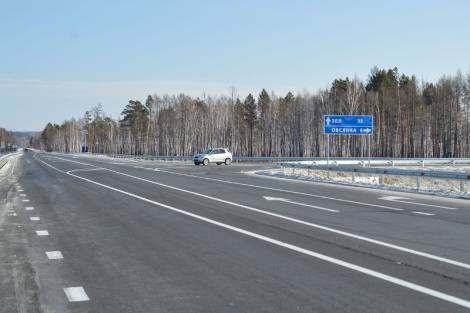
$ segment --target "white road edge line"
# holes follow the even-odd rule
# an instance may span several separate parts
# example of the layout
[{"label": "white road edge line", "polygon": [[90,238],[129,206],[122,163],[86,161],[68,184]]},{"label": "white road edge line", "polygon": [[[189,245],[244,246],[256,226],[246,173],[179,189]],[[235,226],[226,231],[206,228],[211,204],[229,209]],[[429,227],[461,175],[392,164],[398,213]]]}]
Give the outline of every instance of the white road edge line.
[{"label": "white road edge line", "polygon": [[105,170],[105,168],[94,168],[90,169],[76,169],[68,171],[69,172],[83,172],[92,171]]},{"label": "white road edge line", "polygon": [[90,299],[86,293],[83,287],[79,286],[80,287],[69,287],[63,288],[63,290],[69,302],[78,302],[89,301]]},{"label": "white road edge line", "polygon": [[470,309],[470,301],[463,299],[435,290],[407,281],[385,274],[335,258],[331,257],[303,248],[275,239],[249,231],[214,220],[155,201],[146,198],[129,192],[106,185],[77,175],[70,173],[66,174],[88,182],[126,195],[167,209],[226,229],[254,238],[294,251],[355,271],[407,288],[439,299],[465,307]]},{"label": "white road edge line", "polygon": [[[164,187],[184,192],[205,198],[240,207],[252,211],[286,220],[296,223],[301,224],[315,228],[338,234],[348,237],[364,241],[400,251],[416,255],[437,261],[468,269],[470,269],[470,264],[465,263],[428,253],[385,242],[367,237],[354,234],[329,227],[304,221],[279,214],[274,213],[258,209],[244,205],[221,199],[190,191],[156,182],[131,175],[107,169],[109,171],[134,178]],[[62,173],[67,173],[39,159],[37,159],[46,165],[51,167]]]}]

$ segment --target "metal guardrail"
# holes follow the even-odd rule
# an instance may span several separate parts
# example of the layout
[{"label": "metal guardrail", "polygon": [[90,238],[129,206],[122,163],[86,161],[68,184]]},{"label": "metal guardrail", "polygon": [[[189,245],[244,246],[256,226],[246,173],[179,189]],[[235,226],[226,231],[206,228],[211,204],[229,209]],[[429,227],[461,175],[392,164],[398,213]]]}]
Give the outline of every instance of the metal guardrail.
[{"label": "metal guardrail", "polygon": [[[470,158],[414,158],[372,158],[371,165],[377,166],[378,165],[394,166],[405,165],[417,165],[421,166],[430,165],[451,165],[470,164]],[[312,164],[325,165],[327,161],[327,158],[321,157],[259,157],[233,156],[233,162],[264,162],[268,163],[291,162],[311,162]],[[118,158],[132,159],[149,160],[178,161],[193,161],[193,156],[164,156],[142,155],[110,154],[102,155],[104,156]],[[329,162],[332,165],[338,165],[342,164],[366,166],[368,163],[368,159],[355,157],[345,157],[343,158],[338,158],[330,159]]]},{"label": "metal guardrail", "polygon": [[470,180],[470,172],[437,171],[429,170],[400,169],[394,168],[361,167],[332,166],[318,165],[312,165],[293,163],[281,163],[280,167],[310,169],[327,171],[344,172],[349,172],[375,174],[405,176],[425,177],[445,179],[464,180]]},{"label": "metal guardrail", "polygon": [[[465,183],[470,181],[470,172],[459,172],[447,171],[425,170],[407,169],[393,168],[368,167],[356,166],[356,167],[337,165],[338,166],[305,164],[299,163],[280,163],[283,175],[285,175],[285,169],[287,168],[312,170],[334,172],[347,172],[352,173],[352,181],[354,181],[354,173],[372,174],[381,175],[383,180],[384,175],[416,177],[416,186],[418,190],[421,188],[421,179],[423,178],[444,179],[460,181],[460,191],[465,192]],[[445,164],[443,159],[441,164]],[[470,164],[470,159],[467,164]]]}]

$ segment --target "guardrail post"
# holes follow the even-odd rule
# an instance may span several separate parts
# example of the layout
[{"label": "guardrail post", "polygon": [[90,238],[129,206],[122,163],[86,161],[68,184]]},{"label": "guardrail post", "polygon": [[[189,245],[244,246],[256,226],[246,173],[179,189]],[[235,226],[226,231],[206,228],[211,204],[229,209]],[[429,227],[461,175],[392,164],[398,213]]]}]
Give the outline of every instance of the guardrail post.
[{"label": "guardrail post", "polygon": [[423,167],[424,169],[425,165],[425,161],[424,158],[421,162],[421,167]]},{"label": "guardrail post", "polygon": [[419,191],[421,188],[421,178],[419,175],[416,180],[417,190]]},{"label": "guardrail post", "polygon": [[352,182],[355,182],[355,173],[353,170],[352,175]]},{"label": "guardrail post", "polygon": [[463,181],[460,181],[460,192],[463,193],[465,192],[465,181],[461,180]]}]

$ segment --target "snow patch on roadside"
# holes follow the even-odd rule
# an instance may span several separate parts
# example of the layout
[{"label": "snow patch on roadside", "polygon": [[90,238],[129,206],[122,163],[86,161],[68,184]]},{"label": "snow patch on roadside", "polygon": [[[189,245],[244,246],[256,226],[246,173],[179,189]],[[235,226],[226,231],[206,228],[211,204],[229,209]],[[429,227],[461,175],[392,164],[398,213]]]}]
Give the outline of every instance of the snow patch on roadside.
[{"label": "snow patch on roadside", "polygon": [[355,173],[353,182],[352,173],[322,171],[302,169],[296,169],[295,172],[290,169],[286,169],[284,175],[281,169],[269,169],[267,170],[260,170],[244,172],[246,174],[262,176],[267,178],[282,179],[286,179],[305,182],[329,183],[349,186],[362,187],[386,190],[427,194],[456,198],[470,199],[470,182],[466,182],[464,192],[460,192],[460,181],[444,179],[434,179],[423,177],[421,179],[421,187],[418,191],[416,187],[416,177],[398,176],[387,175],[382,179],[379,175],[375,175]]}]

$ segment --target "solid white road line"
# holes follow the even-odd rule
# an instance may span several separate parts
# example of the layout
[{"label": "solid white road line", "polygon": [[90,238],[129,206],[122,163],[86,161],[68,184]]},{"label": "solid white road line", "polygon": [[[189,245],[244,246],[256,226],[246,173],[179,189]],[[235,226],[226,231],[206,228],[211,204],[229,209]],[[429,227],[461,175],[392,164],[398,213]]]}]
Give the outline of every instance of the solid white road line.
[{"label": "solid white road line", "polygon": [[39,221],[40,219],[40,217],[36,217],[38,216],[34,217],[30,217],[30,220],[33,221]]},{"label": "solid white road line", "polygon": [[263,198],[267,200],[268,201],[276,201],[288,203],[293,204],[300,206],[303,206],[317,209],[336,213],[341,212],[338,210],[336,210],[318,206],[308,204],[292,201],[288,199],[276,197],[263,196]]},{"label": "solid white road line", "polygon": [[106,170],[103,168],[94,168],[90,169],[76,169],[68,171],[69,172],[86,172],[91,171]]},{"label": "solid white road line", "polygon": [[172,186],[124,173],[108,169],[108,171],[160,186],[208,199],[235,206],[248,210],[267,215],[286,220],[296,223],[331,232],[352,238],[383,246],[389,248],[405,252],[427,258],[461,267],[468,269],[470,269],[470,264],[465,263],[442,257],[397,245],[366,237],[325,226],[290,217],[283,215],[266,211],[229,201],[195,192]]},{"label": "solid white road line", "polygon": [[[393,249],[423,257],[437,261],[468,269],[470,269],[470,264],[450,259],[425,252],[420,251],[389,243],[371,238],[354,234],[322,225],[316,224],[293,218],[279,214],[273,213],[248,206],[221,199],[183,189],[149,180],[128,174],[108,169],[108,171],[157,185],[179,191],[205,198],[243,208],[252,211],[297,223],[348,237]],[[67,173],[39,159],[37,160],[59,172],[67,174]],[[68,174],[75,177],[71,173]],[[76,176],[82,179],[82,177]]]},{"label": "solid white road line", "polygon": [[47,251],[45,252],[48,258],[48,259],[52,260],[59,259],[63,259],[63,255],[62,255],[61,251]]},{"label": "solid white road line", "polygon": [[[33,158],[44,164],[49,167],[53,169],[62,173],[65,173],[65,171],[61,170],[46,162],[42,160],[37,157],[37,154],[34,154]],[[71,161],[69,162],[75,162],[73,161],[69,160]]]},{"label": "solid white road line", "polygon": [[186,174],[159,169],[159,172],[162,172],[177,175],[212,181],[220,182],[225,183],[261,189],[281,192],[312,197],[331,200],[347,203],[356,204],[365,206],[376,207],[396,211],[404,211],[404,209],[387,206],[383,205],[361,202],[331,197],[315,194],[306,193],[289,190],[256,185],[237,182],[218,179],[207,177],[203,177],[195,175]]},{"label": "solid white road line", "polygon": [[35,232],[37,233],[36,234],[39,236],[49,236],[49,234],[48,230],[39,230]]},{"label": "solid white road line", "polygon": [[412,211],[412,213],[420,215],[428,216],[432,216],[436,215],[434,213],[430,213],[418,211]]},{"label": "solid white road line", "polygon": [[86,293],[83,287],[66,287],[68,288],[63,288],[65,294],[69,302],[78,302],[89,301],[90,299]]},{"label": "solid white road line", "polygon": [[220,227],[226,229],[282,247],[306,255],[367,275],[403,287],[452,303],[468,308],[470,308],[470,301],[463,299],[404,280],[386,274],[331,257],[303,248],[275,239],[249,231],[214,220],[155,201],[146,198],[126,191],[91,180],[71,173],[67,174],[71,176],[88,182],[126,195],[133,198],[185,215]]},{"label": "solid white road line", "polygon": [[26,209],[24,210],[30,211],[34,210],[34,207],[30,206],[28,206],[24,208]]}]

